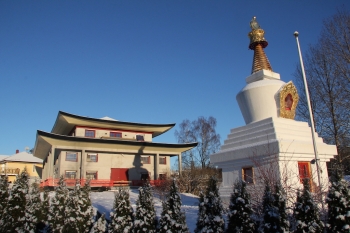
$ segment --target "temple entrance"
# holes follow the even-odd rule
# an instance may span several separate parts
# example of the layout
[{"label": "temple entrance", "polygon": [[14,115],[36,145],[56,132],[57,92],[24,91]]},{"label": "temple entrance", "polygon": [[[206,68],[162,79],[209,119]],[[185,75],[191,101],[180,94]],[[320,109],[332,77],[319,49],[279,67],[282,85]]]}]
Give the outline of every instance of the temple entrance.
[{"label": "temple entrance", "polygon": [[129,184],[128,180],[128,168],[111,168],[111,179],[115,185],[127,185]]}]

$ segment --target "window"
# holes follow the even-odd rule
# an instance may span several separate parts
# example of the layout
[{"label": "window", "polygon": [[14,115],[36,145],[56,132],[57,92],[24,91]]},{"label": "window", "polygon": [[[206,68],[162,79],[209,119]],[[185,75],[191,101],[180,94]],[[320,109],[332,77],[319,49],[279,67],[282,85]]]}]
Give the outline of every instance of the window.
[{"label": "window", "polygon": [[66,161],[78,162],[77,161],[78,157],[77,153],[70,152],[66,152]]},{"label": "window", "polygon": [[87,171],[86,174],[86,179],[93,180],[97,180],[97,171]]},{"label": "window", "polygon": [[302,183],[303,179],[308,178],[310,179],[311,177],[310,167],[310,163],[308,162],[298,162],[298,166],[300,182]]},{"label": "window", "polygon": [[65,178],[68,179],[76,179],[76,171],[65,171]]},{"label": "window", "polygon": [[150,164],[151,163],[150,160],[150,156],[141,156],[141,163],[144,164]]},{"label": "window", "polygon": [[254,179],[253,168],[251,167],[245,167],[247,168],[242,168],[242,180],[243,180],[248,184],[252,184],[254,183]]},{"label": "window", "polygon": [[120,132],[110,132],[110,137],[122,138],[122,133]]},{"label": "window", "polygon": [[98,160],[98,154],[87,154],[87,162],[97,162]]},{"label": "window", "polygon": [[164,164],[165,166],[166,162],[166,157],[159,157],[159,164]]},{"label": "window", "polygon": [[85,130],[85,137],[90,137],[94,138],[95,136],[95,130]]},{"label": "window", "polygon": [[142,135],[136,135],[136,140],[139,141],[144,141],[144,136]]}]

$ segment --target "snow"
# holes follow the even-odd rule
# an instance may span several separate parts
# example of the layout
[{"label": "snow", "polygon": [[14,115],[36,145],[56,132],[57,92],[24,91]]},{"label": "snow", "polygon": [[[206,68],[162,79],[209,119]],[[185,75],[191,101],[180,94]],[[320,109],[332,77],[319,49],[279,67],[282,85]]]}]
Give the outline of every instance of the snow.
[{"label": "snow", "polygon": [[[195,231],[196,225],[198,209],[199,198],[194,195],[186,193],[181,193],[182,206],[181,209],[185,212],[187,225],[191,233]],[[97,209],[101,214],[105,214],[106,219],[110,220],[110,212],[113,207],[114,197],[114,191],[106,191],[104,192],[91,192],[91,199],[93,207]],[[139,189],[130,189],[129,193],[130,195],[130,202],[135,212],[136,210],[136,202],[138,198]],[[160,199],[154,196],[154,203],[158,219],[159,219],[162,211],[162,203]]]}]

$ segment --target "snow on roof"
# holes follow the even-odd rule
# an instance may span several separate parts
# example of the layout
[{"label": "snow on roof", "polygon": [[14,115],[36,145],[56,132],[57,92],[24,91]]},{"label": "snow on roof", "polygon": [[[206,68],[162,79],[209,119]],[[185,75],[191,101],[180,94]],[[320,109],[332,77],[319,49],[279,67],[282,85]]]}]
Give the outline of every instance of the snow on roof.
[{"label": "snow on roof", "polygon": [[118,121],[118,120],[111,118],[107,116],[101,118],[99,119],[107,120]]},{"label": "snow on roof", "polygon": [[10,156],[8,155],[0,155],[0,161]]},{"label": "snow on roof", "polygon": [[23,162],[41,163],[43,162],[43,160],[33,156],[33,155],[25,151],[19,153],[17,153],[13,155],[9,156],[8,157],[3,159],[3,161]]}]

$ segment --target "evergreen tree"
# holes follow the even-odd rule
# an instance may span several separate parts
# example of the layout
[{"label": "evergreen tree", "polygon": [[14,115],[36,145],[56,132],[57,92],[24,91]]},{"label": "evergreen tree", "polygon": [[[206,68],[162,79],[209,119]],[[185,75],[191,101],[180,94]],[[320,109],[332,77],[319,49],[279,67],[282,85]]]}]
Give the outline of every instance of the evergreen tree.
[{"label": "evergreen tree", "polygon": [[63,176],[61,176],[59,180],[58,185],[55,189],[55,194],[51,199],[51,204],[49,209],[48,220],[48,221],[50,225],[50,230],[54,233],[61,233],[62,230],[65,223],[65,217],[66,215],[65,210],[67,205],[67,201],[69,193]]},{"label": "evergreen tree", "polygon": [[198,214],[196,225],[195,233],[197,233],[201,232],[201,229],[204,229],[207,221],[208,221],[207,217],[206,212],[205,197],[204,193],[201,191],[199,195],[199,199]]},{"label": "evergreen tree", "polygon": [[288,218],[288,215],[286,205],[286,196],[283,188],[280,184],[276,184],[275,187],[274,201],[275,200],[274,206],[277,207],[279,215],[278,224],[277,223],[278,228],[278,232],[282,232],[286,233],[290,232],[290,222]]},{"label": "evergreen tree", "polygon": [[24,228],[26,233],[27,232],[34,232],[38,231],[37,226],[41,226],[39,224],[43,222],[42,215],[42,205],[40,196],[39,185],[39,184],[35,182],[31,184],[31,186],[30,191],[28,196],[25,215],[26,220]]},{"label": "evergreen tree", "polygon": [[81,196],[82,194],[81,198],[82,204],[80,205],[80,209],[85,227],[85,232],[88,232],[93,223],[93,208],[90,196],[91,190],[90,184],[90,180],[87,180],[84,185],[82,189]]},{"label": "evergreen tree", "polygon": [[228,226],[226,230],[227,233],[235,232],[240,233],[255,233],[255,222],[250,218],[253,212],[252,207],[250,201],[250,196],[246,189],[246,182],[241,180],[236,182],[233,189],[233,193],[231,194],[229,210],[228,215]]},{"label": "evergreen tree", "polygon": [[341,172],[340,168],[336,168],[333,173],[331,177],[331,183],[326,201],[328,205],[328,218],[327,231],[330,232],[340,233],[341,232],[349,232],[350,224],[350,215],[349,217],[350,209],[350,191],[347,182],[343,178],[342,172]]},{"label": "evergreen tree", "polygon": [[85,185],[83,189],[81,189],[79,180],[77,180],[74,190],[70,192],[67,200],[66,211],[65,225],[62,232],[67,233],[78,232],[80,233],[89,232],[90,227],[92,222],[92,214],[93,216],[91,202],[89,194],[90,189],[89,184]]},{"label": "evergreen tree", "polygon": [[113,212],[110,213],[110,217],[111,221],[109,227],[109,233],[127,233],[132,232],[133,224],[133,210],[130,203],[129,194],[129,190],[128,190],[124,188],[119,188],[115,195],[114,201]]},{"label": "evergreen tree", "polygon": [[263,214],[264,214],[263,218],[263,222],[261,227],[263,232],[268,232],[275,233],[279,232],[278,226],[279,222],[279,215],[278,208],[274,205],[275,203],[275,198],[271,191],[269,184],[266,184],[263,199]]},{"label": "evergreen tree", "polygon": [[5,221],[7,214],[7,207],[9,195],[8,182],[8,177],[6,176],[1,176],[0,179],[0,226],[4,226],[6,219]]},{"label": "evergreen tree", "polygon": [[46,232],[49,230],[48,215],[49,217],[50,207],[50,193],[49,189],[44,189],[43,193],[42,194],[41,211],[41,215],[40,219],[42,220],[37,226],[38,232]]},{"label": "evergreen tree", "polygon": [[321,233],[323,230],[324,224],[320,221],[319,214],[319,210],[316,203],[314,203],[310,190],[310,183],[309,179],[304,179],[303,182],[304,189],[302,195],[298,190],[297,198],[294,209],[294,217],[296,221],[296,228],[295,233],[302,233],[306,232]]},{"label": "evergreen tree", "polygon": [[224,232],[225,228],[225,223],[222,215],[224,211],[223,212],[223,208],[217,185],[217,179],[214,177],[210,177],[205,195],[199,204],[199,210],[197,222],[197,226],[194,233],[207,233],[212,232],[219,233]]},{"label": "evergreen tree", "polygon": [[25,168],[17,178],[13,185],[10,196],[9,196],[7,208],[6,212],[6,218],[4,226],[5,232],[24,232],[25,218],[25,211],[27,203],[28,187],[28,174]]},{"label": "evergreen tree", "polygon": [[167,199],[163,204],[163,210],[161,216],[159,233],[176,232],[178,233],[189,232],[186,222],[186,218],[184,212],[181,211],[181,205],[182,205],[180,193],[178,191],[178,187],[177,187],[175,179],[174,179],[170,187],[170,190],[168,196],[167,194]]},{"label": "evergreen tree", "polygon": [[105,218],[105,214],[102,214],[100,218],[95,222],[91,230],[90,229],[90,233],[106,233],[107,231],[107,222]]},{"label": "evergreen tree", "polygon": [[150,233],[155,233],[157,224],[156,217],[153,200],[153,194],[151,185],[147,182],[146,181],[145,185],[140,188],[139,189],[139,194],[138,199],[136,205],[136,212],[134,224],[134,232],[137,233],[145,232]]}]

